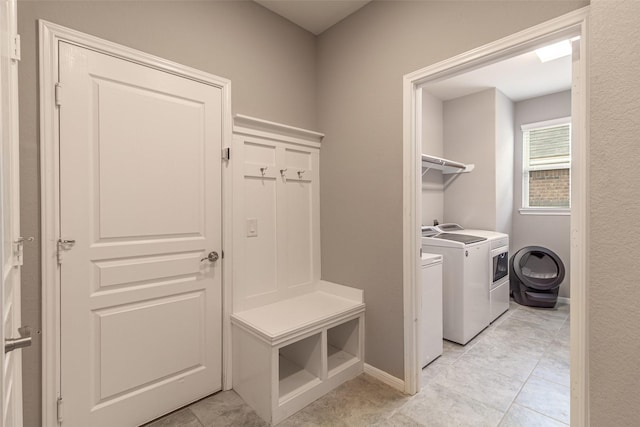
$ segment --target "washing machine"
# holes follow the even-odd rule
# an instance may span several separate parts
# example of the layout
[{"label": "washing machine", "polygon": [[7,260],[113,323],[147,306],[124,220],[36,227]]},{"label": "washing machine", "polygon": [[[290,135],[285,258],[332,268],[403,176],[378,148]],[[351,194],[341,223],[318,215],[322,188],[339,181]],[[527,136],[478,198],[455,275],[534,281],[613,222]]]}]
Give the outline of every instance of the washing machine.
[{"label": "washing machine", "polygon": [[443,255],[443,338],[464,345],[489,325],[490,310],[489,295],[487,288],[489,246],[487,238],[474,235],[458,233],[444,233],[434,227],[428,226],[422,228],[422,248],[423,252]]},{"label": "washing machine", "polygon": [[439,224],[436,228],[442,232],[460,234],[471,234],[484,237],[489,241],[489,255],[487,260],[489,267],[489,274],[487,280],[487,288],[489,293],[490,313],[490,322],[494,321],[501,315],[508,310],[510,298],[509,261],[509,235],[504,233],[488,230],[466,229],[459,225],[454,223]]}]

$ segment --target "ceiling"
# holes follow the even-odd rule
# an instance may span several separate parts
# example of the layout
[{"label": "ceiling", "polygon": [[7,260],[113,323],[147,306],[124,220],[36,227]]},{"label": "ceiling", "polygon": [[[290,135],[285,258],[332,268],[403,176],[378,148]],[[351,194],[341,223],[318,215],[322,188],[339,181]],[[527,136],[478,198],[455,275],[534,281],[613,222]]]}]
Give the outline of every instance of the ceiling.
[{"label": "ceiling", "polygon": [[312,33],[318,35],[335,24],[354,12],[366,5],[370,0],[274,0],[254,0],[258,3]]},{"label": "ceiling", "polygon": [[539,60],[534,51],[527,53],[492,64],[451,78],[433,83],[429,83],[424,86],[429,93],[444,101],[474,93],[489,88],[497,88],[513,101],[516,102],[535,97],[571,89],[572,73],[571,56],[567,56],[544,63]]}]

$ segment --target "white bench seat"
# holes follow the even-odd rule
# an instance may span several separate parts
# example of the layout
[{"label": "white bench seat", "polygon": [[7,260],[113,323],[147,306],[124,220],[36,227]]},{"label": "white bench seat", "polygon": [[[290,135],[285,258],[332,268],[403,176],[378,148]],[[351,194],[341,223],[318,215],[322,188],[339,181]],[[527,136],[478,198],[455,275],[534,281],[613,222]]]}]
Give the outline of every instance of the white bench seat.
[{"label": "white bench seat", "polygon": [[306,333],[321,326],[342,318],[347,317],[364,311],[365,306],[363,302],[339,296],[322,291],[315,291],[303,295],[287,299],[241,312],[232,314],[232,322],[242,328],[258,335],[263,339],[273,345],[277,344]]}]

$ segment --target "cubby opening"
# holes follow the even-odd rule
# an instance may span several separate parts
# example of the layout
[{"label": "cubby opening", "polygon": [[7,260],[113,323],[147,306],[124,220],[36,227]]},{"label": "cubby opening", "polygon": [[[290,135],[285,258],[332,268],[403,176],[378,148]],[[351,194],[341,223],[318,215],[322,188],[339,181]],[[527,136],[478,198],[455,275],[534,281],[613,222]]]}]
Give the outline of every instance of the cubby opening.
[{"label": "cubby opening", "polygon": [[359,333],[359,319],[356,318],[327,330],[327,353],[328,373],[329,377],[334,375],[352,365],[359,362],[360,358],[359,350],[360,346]]},{"label": "cubby opening", "polygon": [[314,386],[320,382],[322,366],[321,359],[321,334],[319,333],[306,338],[283,347],[279,348],[279,399],[281,403],[286,401],[295,396]]}]

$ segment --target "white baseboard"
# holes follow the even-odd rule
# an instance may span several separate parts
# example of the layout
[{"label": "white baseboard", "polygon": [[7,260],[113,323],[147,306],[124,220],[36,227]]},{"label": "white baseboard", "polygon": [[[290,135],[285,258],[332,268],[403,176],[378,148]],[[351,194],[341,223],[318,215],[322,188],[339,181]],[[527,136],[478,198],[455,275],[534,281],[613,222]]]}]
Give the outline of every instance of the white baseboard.
[{"label": "white baseboard", "polygon": [[386,384],[403,392],[405,391],[404,381],[368,364],[364,363],[364,372]]},{"label": "white baseboard", "polygon": [[570,298],[564,297],[558,297],[557,302],[565,304],[570,305]]}]

